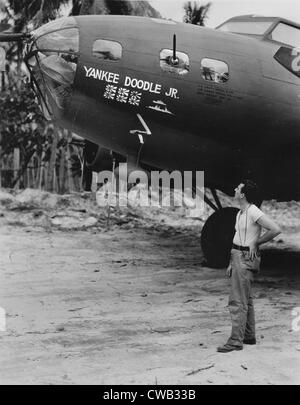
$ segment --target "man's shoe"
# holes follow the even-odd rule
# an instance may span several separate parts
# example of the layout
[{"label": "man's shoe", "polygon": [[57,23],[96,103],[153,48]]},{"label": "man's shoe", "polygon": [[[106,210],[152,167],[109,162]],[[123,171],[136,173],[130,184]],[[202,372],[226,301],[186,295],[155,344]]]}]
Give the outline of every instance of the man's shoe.
[{"label": "man's shoe", "polygon": [[256,338],[252,338],[248,339],[244,339],[243,342],[245,344],[251,345],[255,345],[256,343]]},{"label": "man's shoe", "polygon": [[244,348],[241,346],[234,346],[227,344],[224,345],[217,348],[217,350],[218,352],[225,353],[237,350],[241,350]]}]

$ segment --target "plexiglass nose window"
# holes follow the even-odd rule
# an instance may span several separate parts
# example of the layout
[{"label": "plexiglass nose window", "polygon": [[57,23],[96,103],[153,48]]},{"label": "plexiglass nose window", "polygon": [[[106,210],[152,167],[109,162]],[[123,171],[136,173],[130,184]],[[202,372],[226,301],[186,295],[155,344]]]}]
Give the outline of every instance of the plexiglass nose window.
[{"label": "plexiglass nose window", "polygon": [[228,66],[225,62],[218,60],[206,58],[204,58],[201,62],[201,71],[202,77],[204,80],[213,82],[218,83],[224,83],[228,81],[229,79],[229,71]]},{"label": "plexiglass nose window", "polygon": [[49,50],[63,51],[77,53],[79,49],[79,37],[77,28],[69,28],[58,31],[55,31],[48,34],[44,34],[44,35],[38,38],[36,42],[39,49]]},{"label": "plexiglass nose window", "polygon": [[[77,65],[79,45],[79,33],[77,28],[68,28],[54,31],[44,34],[37,39],[33,49],[34,57],[29,60],[32,70],[38,84],[42,87],[41,92],[48,91],[60,109],[66,108],[70,97],[75,76]],[[33,64],[33,59],[35,59]]]}]

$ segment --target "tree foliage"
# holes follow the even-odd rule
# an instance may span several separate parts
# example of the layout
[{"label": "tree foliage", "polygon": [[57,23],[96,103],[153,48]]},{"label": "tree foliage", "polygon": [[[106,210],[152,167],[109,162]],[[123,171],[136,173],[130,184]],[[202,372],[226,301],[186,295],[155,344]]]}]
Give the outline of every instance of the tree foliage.
[{"label": "tree foliage", "polygon": [[34,93],[28,89],[28,85],[22,80],[17,83],[12,83],[0,92],[0,101],[1,119],[0,123],[1,143],[1,151],[0,160],[9,163],[9,157],[12,156],[15,148],[20,149],[20,171],[18,175],[14,176],[15,180],[10,186],[14,186],[20,176],[25,170],[29,162],[34,154],[42,155],[42,151],[47,151],[52,140],[52,134],[43,117],[36,102]]},{"label": "tree foliage", "polygon": [[56,18],[62,6],[69,4],[69,0],[7,0],[6,4],[6,14],[8,18],[13,18],[14,26],[14,31],[19,32],[24,31],[28,26],[30,24],[35,28],[48,21]]},{"label": "tree foliage", "polygon": [[186,23],[194,24],[195,25],[203,26],[205,25],[205,21],[208,17],[208,12],[210,8],[211,4],[210,2],[203,5],[202,5],[198,2],[194,1],[194,2],[189,1],[184,4],[184,8],[185,14],[183,20]]},{"label": "tree foliage", "polygon": [[6,90],[1,91],[0,96],[1,115],[0,128],[2,139],[2,154],[11,153],[16,146],[25,151],[29,149],[34,144],[38,149],[43,141],[43,137],[40,136],[40,132],[45,128],[45,122],[37,104],[33,92],[29,91],[28,87],[29,86],[22,81],[17,87],[15,84],[9,86]]},{"label": "tree foliage", "polygon": [[[20,149],[20,170],[12,185],[12,187],[26,169],[28,164],[33,156],[40,157],[39,165],[50,160],[51,154],[50,152],[54,137],[53,125],[46,122],[41,112],[34,93],[28,84],[25,83],[26,77],[22,68],[22,44],[18,43],[6,43],[7,59],[6,71],[2,73],[0,100],[1,121],[0,125],[1,141],[1,154],[0,159],[8,162],[15,148]],[[2,23],[9,23],[13,32],[23,32],[34,28],[55,18],[59,15],[59,11],[62,5],[69,3],[69,0],[2,0],[0,5],[2,12]]]}]

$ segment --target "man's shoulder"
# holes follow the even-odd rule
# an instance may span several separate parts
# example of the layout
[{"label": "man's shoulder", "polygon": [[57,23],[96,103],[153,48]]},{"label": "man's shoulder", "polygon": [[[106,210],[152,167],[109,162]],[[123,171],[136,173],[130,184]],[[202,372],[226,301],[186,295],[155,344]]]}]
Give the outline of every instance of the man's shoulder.
[{"label": "man's shoulder", "polygon": [[254,204],[250,204],[252,205],[249,208],[249,212],[252,218],[255,222],[263,215],[264,215],[263,211]]},{"label": "man's shoulder", "polygon": [[263,212],[261,209],[254,204],[252,203],[249,207],[249,211],[250,209],[253,213],[254,211],[257,212]]}]

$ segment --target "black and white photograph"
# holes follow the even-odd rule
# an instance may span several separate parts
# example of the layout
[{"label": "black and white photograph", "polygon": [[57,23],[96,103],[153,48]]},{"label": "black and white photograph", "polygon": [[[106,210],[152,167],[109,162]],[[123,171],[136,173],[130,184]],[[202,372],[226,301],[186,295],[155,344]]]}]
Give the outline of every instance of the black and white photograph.
[{"label": "black and white photograph", "polygon": [[[99,388],[98,399],[122,400],[201,399],[201,386],[287,386],[300,384],[300,4],[298,0],[0,0],[0,386],[94,386]],[[140,393],[137,386],[147,387]]]}]

